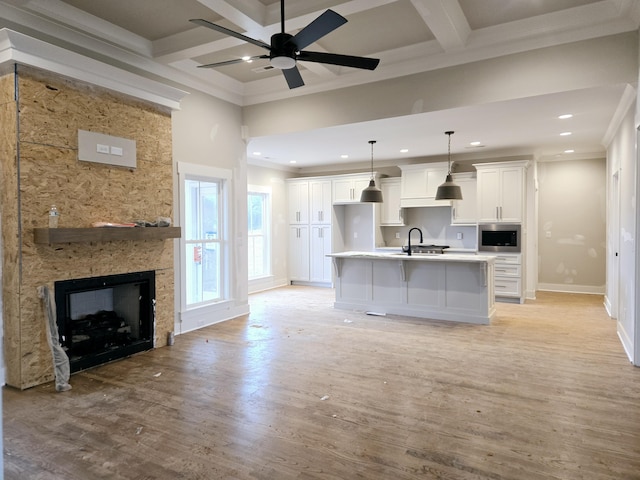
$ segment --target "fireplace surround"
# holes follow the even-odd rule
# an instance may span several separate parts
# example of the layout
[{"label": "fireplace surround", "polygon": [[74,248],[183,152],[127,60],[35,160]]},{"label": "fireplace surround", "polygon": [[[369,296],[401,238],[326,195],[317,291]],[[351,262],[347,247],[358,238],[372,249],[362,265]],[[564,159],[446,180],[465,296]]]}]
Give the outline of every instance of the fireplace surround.
[{"label": "fireplace surround", "polygon": [[[168,335],[175,327],[174,282],[174,238],[181,236],[170,227],[127,229],[90,229],[92,222],[173,217],[173,170],[171,137],[171,114],[167,109],[71,79],[20,65],[15,71],[0,77],[0,119],[4,129],[0,134],[0,194],[2,217],[2,275],[5,370],[7,385],[23,390],[55,379],[51,351],[47,340],[45,313],[37,288],[46,285],[55,293],[55,282],[154,270],[156,314],[149,345],[159,348],[167,344]],[[79,128],[136,140],[137,169],[77,161],[77,141]],[[57,232],[48,231],[47,211],[55,203],[61,214]],[[102,319],[107,323],[116,319]]]},{"label": "fireplace surround", "polygon": [[155,317],[155,271],[150,271],[59,281],[54,283],[56,306],[56,317],[60,344],[67,353],[72,373],[153,348]]}]

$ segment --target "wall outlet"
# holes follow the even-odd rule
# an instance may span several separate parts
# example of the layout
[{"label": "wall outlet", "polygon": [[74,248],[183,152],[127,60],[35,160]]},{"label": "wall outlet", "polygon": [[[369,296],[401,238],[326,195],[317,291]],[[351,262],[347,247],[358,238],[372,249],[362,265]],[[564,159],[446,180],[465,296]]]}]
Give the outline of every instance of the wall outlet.
[{"label": "wall outlet", "polygon": [[395,238],[398,239],[400,239],[400,232],[396,232],[395,234]]},{"label": "wall outlet", "polygon": [[463,233],[461,232],[457,232],[456,236],[457,240],[462,240],[463,238]]}]

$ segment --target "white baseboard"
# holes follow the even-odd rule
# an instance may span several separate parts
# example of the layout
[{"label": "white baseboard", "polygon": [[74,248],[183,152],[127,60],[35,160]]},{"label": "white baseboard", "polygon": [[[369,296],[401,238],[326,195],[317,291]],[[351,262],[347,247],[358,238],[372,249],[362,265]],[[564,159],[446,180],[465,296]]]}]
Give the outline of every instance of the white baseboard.
[{"label": "white baseboard", "polygon": [[632,364],[634,363],[633,348],[633,343],[631,339],[621,323],[617,321],[617,334],[620,340],[624,350],[628,358]]},{"label": "white baseboard", "polygon": [[251,280],[250,280],[248,284],[248,293],[251,294],[276,288],[288,285],[288,281],[287,278],[277,278],[273,276],[269,276],[267,277]]},{"label": "white baseboard", "polygon": [[612,312],[613,312],[612,307],[612,305],[608,296],[606,295],[605,294],[604,303],[604,307],[609,317],[614,318]]},{"label": "white baseboard", "polygon": [[606,294],[604,285],[600,286],[595,286],[571,284],[559,284],[543,283],[539,283],[537,290],[542,291],[546,291],[564,293],[569,293],[592,294],[602,295]]},{"label": "white baseboard", "polygon": [[199,308],[185,312],[180,315],[182,321],[179,325],[180,329],[176,329],[176,335],[185,333],[209,326],[244,315],[250,314],[248,302],[237,305],[230,301]]}]

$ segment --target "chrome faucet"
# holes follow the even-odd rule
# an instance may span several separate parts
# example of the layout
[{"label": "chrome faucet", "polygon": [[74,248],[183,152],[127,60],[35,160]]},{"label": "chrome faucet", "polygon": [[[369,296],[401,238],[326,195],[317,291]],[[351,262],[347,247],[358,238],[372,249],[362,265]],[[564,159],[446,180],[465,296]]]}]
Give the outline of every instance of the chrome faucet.
[{"label": "chrome faucet", "polygon": [[421,229],[417,227],[414,227],[409,230],[408,235],[408,250],[407,254],[410,256],[412,255],[411,244],[411,233],[413,230],[417,230],[419,232],[420,236],[420,243],[424,242],[423,241],[423,235]]}]

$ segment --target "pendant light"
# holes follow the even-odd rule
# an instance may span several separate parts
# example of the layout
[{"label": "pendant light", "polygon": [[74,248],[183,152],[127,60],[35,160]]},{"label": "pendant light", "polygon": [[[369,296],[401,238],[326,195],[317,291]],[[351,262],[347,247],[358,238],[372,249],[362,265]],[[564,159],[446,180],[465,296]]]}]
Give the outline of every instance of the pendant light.
[{"label": "pendant light", "polygon": [[368,142],[371,146],[371,177],[370,181],[369,186],[364,189],[361,194],[360,202],[365,203],[382,203],[383,201],[382,191],[376,187],[374,178],[373,165],[373,146],[376,142],[375,140],[371,140]]},{"label": "pendant light", "polygon": [[446,177],[445,182],[438,187],[435,199],[438,200],[461,200],[462,198],[461,188],[453,182],[451,171],[451,136],[455,131],[448,131],[444,133],[448,136],[448,173]]}]

